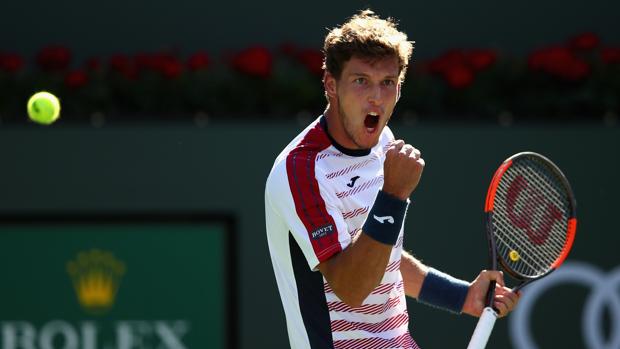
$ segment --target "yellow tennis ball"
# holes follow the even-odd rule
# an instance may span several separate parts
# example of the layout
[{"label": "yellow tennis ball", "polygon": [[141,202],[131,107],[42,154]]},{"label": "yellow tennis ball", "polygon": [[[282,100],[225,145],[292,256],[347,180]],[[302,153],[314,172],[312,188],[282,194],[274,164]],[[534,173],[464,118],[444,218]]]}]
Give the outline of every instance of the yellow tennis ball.
[{"label": "yellow tennis ball", "polygon": [[509,259],[510,257],[511,261],[516,262],[520,259],[520,257],[519,253],[515,250],[511,250],[509,253]]},{"label": "yellow tennis ball", "polygon": [[40,124],[49,125],[58,119],[60,115],[60,103],[57,97],[48,92],[42,91],[31,96],[27,104],[27,111],[30,119]]}]

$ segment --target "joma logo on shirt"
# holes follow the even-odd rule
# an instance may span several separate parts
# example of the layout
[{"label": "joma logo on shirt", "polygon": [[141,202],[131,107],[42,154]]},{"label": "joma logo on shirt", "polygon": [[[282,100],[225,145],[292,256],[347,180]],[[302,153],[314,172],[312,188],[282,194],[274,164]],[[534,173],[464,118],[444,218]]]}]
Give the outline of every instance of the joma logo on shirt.
[{"label": "joma logo on shirt", "polygon": [[330,224],[325,226],[317,228],[316,230],[311,233],[312,239],[319,239],[331,234],[334,233],[334,228],[332,224]]}]

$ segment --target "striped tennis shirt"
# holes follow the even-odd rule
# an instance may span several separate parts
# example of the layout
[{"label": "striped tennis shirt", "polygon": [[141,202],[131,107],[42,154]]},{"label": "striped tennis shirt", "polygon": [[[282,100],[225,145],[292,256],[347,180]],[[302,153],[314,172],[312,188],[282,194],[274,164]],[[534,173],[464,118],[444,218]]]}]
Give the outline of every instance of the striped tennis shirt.
[{"label": "striped tennis shirt", "polygon": [[383,165],[386,151],[394,137],[389,128],[385,127],[376,146],[369,150],[347,150],[337,144],[326,131],[326,119],[321,116],[300,133],[282,152],[277,158],[267,180],[265,196],[267,237],[275,275],[286,316],[290,346],[295,349],[315,348],[358,349],[418,348],[408,331],[409,322],[400,267],[403,242],[403,230],[393,249],[382,280],[360,307],[352,308],[339,299],[317,268],[320,263],[327,260],[348,247],[353,237],[361,228],[383,182]]}]

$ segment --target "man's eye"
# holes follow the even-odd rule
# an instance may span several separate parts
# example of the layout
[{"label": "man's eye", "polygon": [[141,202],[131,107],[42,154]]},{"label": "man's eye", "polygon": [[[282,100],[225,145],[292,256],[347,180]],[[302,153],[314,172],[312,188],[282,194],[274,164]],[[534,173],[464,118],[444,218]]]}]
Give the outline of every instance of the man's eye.
[{"label": "man's eye", "polygon": [[384,80],[383,84],[386,86],[393,86],[395,85],[395,81],[393,80]]},{"label": "man's eye", "polygon": [[359,77],[361,78],[356,78],[354,81],[354,83],[359,84],[365,84],[366,80],[367,79],[363,78]]}]

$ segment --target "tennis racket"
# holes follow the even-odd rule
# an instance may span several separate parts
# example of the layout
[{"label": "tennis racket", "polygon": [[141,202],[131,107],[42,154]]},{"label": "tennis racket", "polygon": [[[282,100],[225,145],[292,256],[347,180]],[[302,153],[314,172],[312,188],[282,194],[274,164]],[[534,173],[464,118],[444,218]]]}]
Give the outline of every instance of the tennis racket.
[{"label": "tennis racket", "polygon": [[[495,173],[488,190],[485,207],[487,236],[491,269],[496,270],[498,262],[505,272],[517,280],[518,284],[513,290],[518,290],[529,283],[550,274],[562,264],[571,249],[575,237],[577,224],[576,211],[576,202],[569,183],[559,168],[544,156],[533,152],[523,152],[514,155],[504,161]],[[477,324],[467,349],[484,349],[487,343],[498,315],[492,307],[496,283],[492,281],[486,296],[486,306]]]}]

